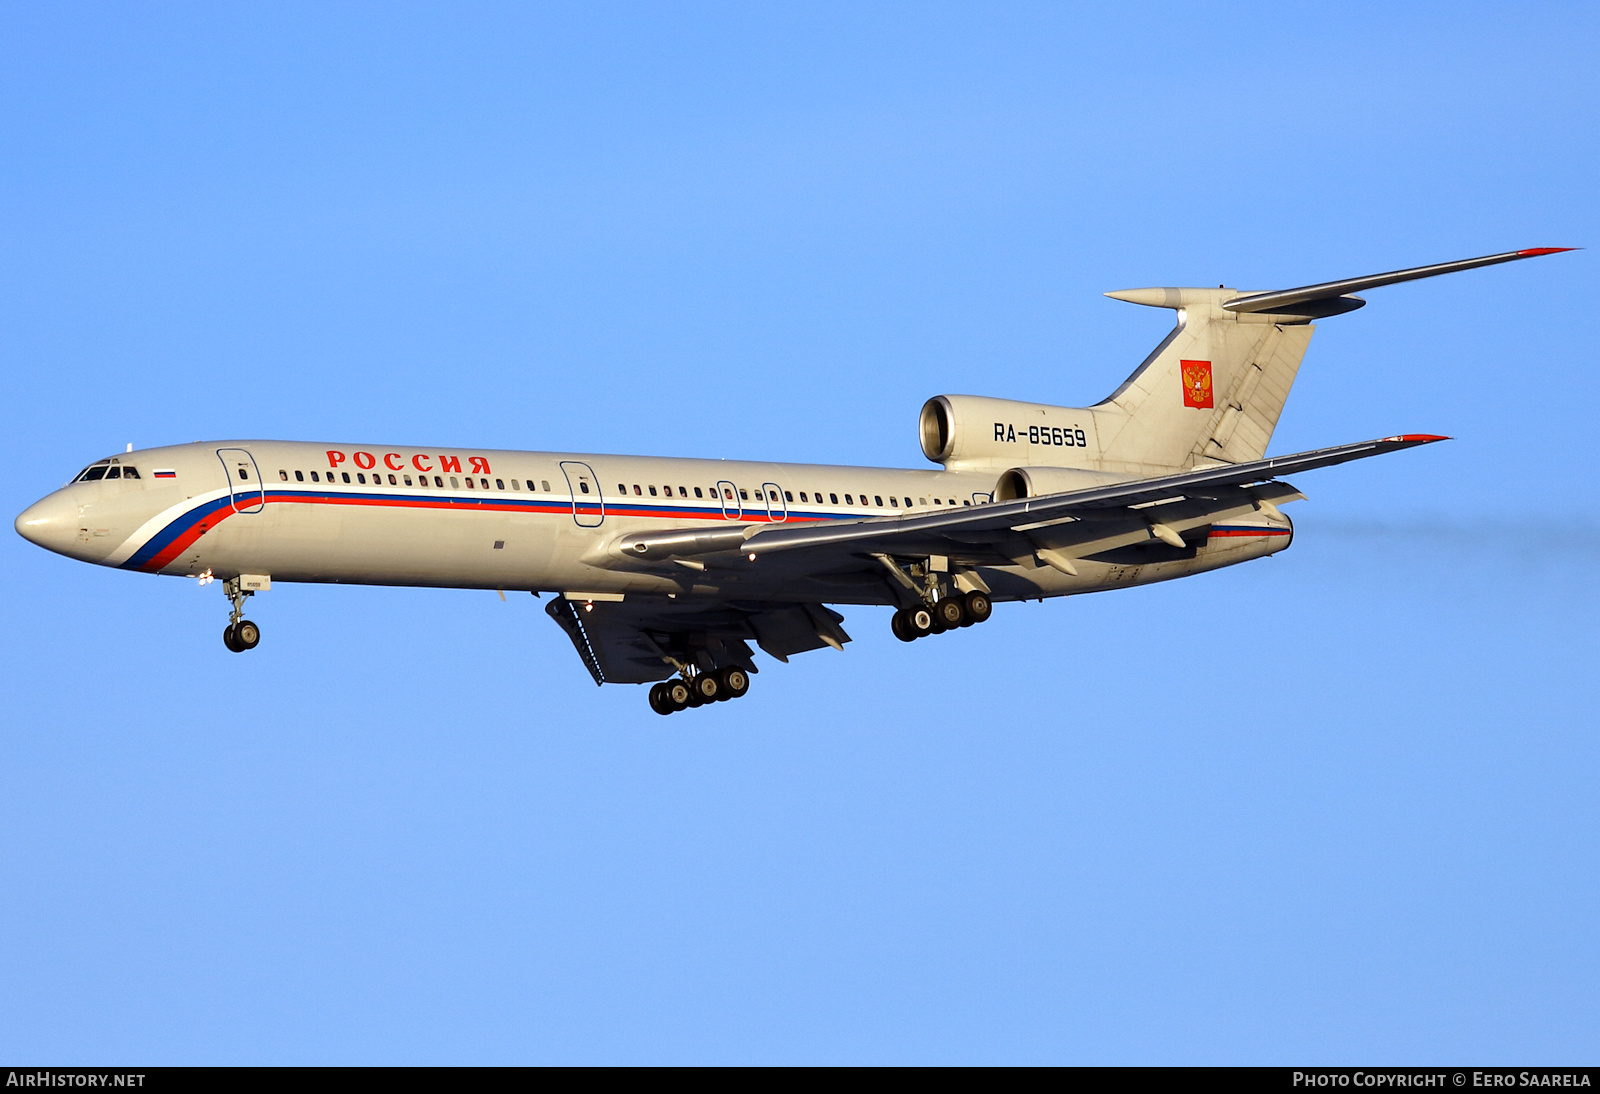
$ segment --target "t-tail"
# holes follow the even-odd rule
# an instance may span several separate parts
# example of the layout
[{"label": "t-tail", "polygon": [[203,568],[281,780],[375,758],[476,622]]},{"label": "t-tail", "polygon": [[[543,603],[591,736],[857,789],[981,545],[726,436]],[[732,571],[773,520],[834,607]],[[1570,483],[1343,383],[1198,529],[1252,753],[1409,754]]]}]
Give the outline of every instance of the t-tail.
[{"label": "t-tail", "polygon": [[1249,292],[1228,288],[1143,288],[1106,293],[1109,298],[1177,311],[1177,325],[1122,385],[1105,400],[1088,408],[1063,408],[967,396],[939,396],[924,407],[921,438],[925,454],[952,469],[1025,465],[1071,468],[1136,476],[1160,474],[1215,462],[1240,463],[1263,458],[1294,381],[1317,320],[1353,311],[1367,302],[1354,294],[1371,288],[1569,250],[1573,248],[1534,248],[1282,290]]}]

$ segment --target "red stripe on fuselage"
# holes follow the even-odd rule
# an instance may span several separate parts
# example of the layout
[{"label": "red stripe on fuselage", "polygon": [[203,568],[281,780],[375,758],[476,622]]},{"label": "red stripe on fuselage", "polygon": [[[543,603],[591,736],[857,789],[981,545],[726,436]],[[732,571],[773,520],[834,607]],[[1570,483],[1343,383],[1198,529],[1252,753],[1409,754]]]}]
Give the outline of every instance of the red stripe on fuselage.
[{"label": "red stripe on fuselage", "polygon": [[[334,495],[277,497],[267,492],[263,503],[284,504],[325,504],[449,510],[461,510],[470,505],[477,511],[571,515],[573,510],[571,501],[527,504],[500,503],[469,498],[379,498],[355,495]],[[231,505],[215,510],[182,533],[140,568],[144,572],[157,572],[170,564],[204,534],[238,512]],[[668,520],[688,519],[779,523],[766,514],[751,513],[737,518],[725,517],[720,510],[687,510],[665,514],[621,506],[610,506],[605,515],[615,517],[638,517]],[[818,521],[829,518],[791,515],[786,523]],[[599,504],[590,505],[590,514],[599,515]],[[580,502],[579,513],[585,507]]]}]

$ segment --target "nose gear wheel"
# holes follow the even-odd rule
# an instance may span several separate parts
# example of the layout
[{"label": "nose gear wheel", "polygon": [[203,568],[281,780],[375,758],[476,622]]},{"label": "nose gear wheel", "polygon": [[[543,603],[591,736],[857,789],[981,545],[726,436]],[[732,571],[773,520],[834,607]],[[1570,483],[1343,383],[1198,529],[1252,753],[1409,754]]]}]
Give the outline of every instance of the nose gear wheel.
[{"label": "nose gear wheel", "polygon": [[223,590],[231,602],[230,621],[223,634],[223,643],[230,652],[241,653],[256,647],[260,641],[261,633],[259,626],[250,620],[243,618],[243,607],[246,599],[254,594],[249,590],[242,589],[238,577],[224,581]]}]

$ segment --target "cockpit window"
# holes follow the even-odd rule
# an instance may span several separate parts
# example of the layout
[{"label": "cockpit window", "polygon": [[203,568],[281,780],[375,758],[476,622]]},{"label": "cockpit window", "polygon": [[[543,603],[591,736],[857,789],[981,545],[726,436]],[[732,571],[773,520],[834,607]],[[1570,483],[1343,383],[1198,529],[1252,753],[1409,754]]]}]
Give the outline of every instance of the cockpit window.
[{"label": "cockpit window", "polygon": [[121,476],[121,470],[120,466],[113,466],[105,473],[105,479],[109,480],[114,479],[119,479]]},{"label": "cockpit window", "polygon": [[87,469],[80,477],[78,481],[84,482],[97,481],[101,479],[106,475],[108,468],[102,465],[96,465]]},{"label": "cockpit window", "polygon": [[126,479],[140,479],[139,473],[136,467],[132,466],[123,466],[123,477]]}]

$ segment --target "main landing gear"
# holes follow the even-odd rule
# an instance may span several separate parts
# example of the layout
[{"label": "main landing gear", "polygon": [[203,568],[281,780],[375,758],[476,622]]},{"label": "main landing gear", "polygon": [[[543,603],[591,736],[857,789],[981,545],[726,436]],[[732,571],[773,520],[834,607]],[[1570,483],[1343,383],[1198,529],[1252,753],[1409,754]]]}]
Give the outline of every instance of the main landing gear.
[{"label": "main landing gear", "polygon": [[891,621],[891,628],[896,637],[908,643],[922,637],[988,621],[992,613],[992,604],[988,595],[980,591],[970,591],[896,611]]},{"label": "main landing gear", "polygon": [[750,684],[749,672],[738,666],[728,666],[714,672],[697,673],[655,684],[649,690],[649,704],[657,714],[668,715],[684,709],[741,697],[748,692]]},{"label": "main landing gear", "polygon": [[260,628],[253,622],[243,618],[243,606],[246,599],[253,595],[252,591],[242,589],[238,578],[225,580],[223,588],[231,603],[230,621],[223,634],[224,645],[232,652],[241,653],[256,647],[260,640]]}]

